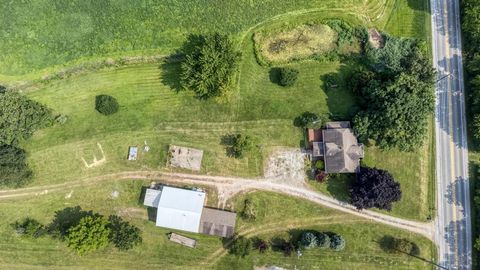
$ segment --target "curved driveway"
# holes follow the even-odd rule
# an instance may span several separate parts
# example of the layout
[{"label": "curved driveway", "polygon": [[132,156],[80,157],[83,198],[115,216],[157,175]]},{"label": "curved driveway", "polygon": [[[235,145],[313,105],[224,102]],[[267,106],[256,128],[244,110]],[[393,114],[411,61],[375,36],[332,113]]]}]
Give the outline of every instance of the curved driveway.
[{"label": "curved driveway", "polygon": [[5,191],[0,191],[0,200],[5,199],[12,199],[27,196],[39,196],[54,192],[64,192],[73,188],[95,184],[101,181],[138,179],[141,180],[164,181],[186,184],[208,185],[217,188],[219,196],[220,203],[224,203],[234,195],[244,191],[255,190],[262,190],[280,193],[308,200],[317,204],[331,208],[387,225],[420,234],[432,240],[433,240],[433,223],[425,223],[407,220],[367,210],[358,211],[351,205],[340,201],[312,190],[305,186],[291,185],[275,179],[260,179],[216,176],[179,173],[173,173],[158,171],[127,171],[96,177],[88,178],[81,180],[66,183]]}]

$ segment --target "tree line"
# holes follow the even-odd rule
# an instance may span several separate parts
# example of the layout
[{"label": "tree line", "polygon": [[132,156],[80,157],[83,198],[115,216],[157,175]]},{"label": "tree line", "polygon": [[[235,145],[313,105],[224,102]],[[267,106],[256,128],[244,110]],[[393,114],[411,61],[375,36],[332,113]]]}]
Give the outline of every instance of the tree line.
[{"label": "tree line", "polygon": [[26,158],[26,152],[20,148],[19,143],[31,137],[36,130],[49,126],[55,121],[51,110],[44,105],[28,98],[14,91],[9,90],[4,87],[0,87],[0,181],[0,185],[11,187],[21,187],[28,183],[32,177],[32,172],[28,166]]},{"label": "tree line", "polygon": [[[465,82],[468,95],[467,96],[469,106],[467,106],[467,114],[471,121],[469,121],[469,128],[473,137],[474,146],[478,147],[480,140],[480,17],[477,15],[480,14],[480,0],[464,0],[460,1],[462,8],[462,18],[463,50],[463,57],[465,69]],[[475,190],[472,207],[477,217],[480,212],[480,187],[474,180]],[[474,245],[477,252],[480,251],[480,225],[478,221],[473,220],[474,231],[476,240]],[[471,172],[474,179],[478,179],[479,175],[478,165],[474,165]],[[478,255],[473,257],[477,259],[478,265]]]},{"label": "tree line", "polygon": [[413,39],[392,37],[385,34],[385,43],[383,48],[374,48],[367,46],[365,50],[364,63],[354,71],[348,85],[358,98],[359,102],[359,112],[353,117],[354,129],[362,141],[372,140],[382,148],[395,148],[405,151],[410,151],[422,145],[426,134],[429,119],[434,113],[434,82],[435,72],[426,53],[425,44]]},{"label": "tree line", "polygon": [[73,249],[80,255],[98,250],[104,249],[112,243],[118,250],[128,250],[141,243],[142,239],[140,229],[116,215],[112,215],[107,218],[99,214],[92,211],[85,211],[80,206],[64,208],[56,212],[52,221],[47,225],[43,225],[38,221],[29,217],[14,222],[11,226],[17,235],[29,238],[38,238],[47,235],[60,240],[66,242],[67,246]]}]

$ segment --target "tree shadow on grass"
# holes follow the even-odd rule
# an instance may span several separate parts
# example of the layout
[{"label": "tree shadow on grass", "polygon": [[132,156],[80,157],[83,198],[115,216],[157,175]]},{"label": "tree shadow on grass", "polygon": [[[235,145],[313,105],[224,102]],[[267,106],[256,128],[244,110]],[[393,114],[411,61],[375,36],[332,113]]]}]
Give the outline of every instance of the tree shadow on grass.
[{"label": "tree shadow on grass", "polygon": [[160,79],[161,83],[168,86],[177,93],[182,90],[180,79],[181,71],[181,62],[182,56],[178,54],[175,54],[168,57],[161,63],[159,67],[160,71]]},{"label": "tree shadow on grass", "polygon": [[327,191],[336,199],[340,201],[346,202],[350,202],[350,197],[349,192],[355,180],[355,174],[330,174],[328,181],[324,184],[327,185]]},{"label": "tree shadow on grass", "polygon": [[49,233],[55,237],[62,238],[66,236],[69,229],[79,224],[80,220],[84,217],[88,216],[92,216],[95,214],[91,211],[85,211],[79,206],[72,207],[68,207],[58,211],[56,211],[52,222],[47,226]]},{"label": "tree shadow on grass", "polygon": [[413,0],[408,0],[408,7],[416,11],[423,11],[428,13],[429,14],[431,12],[427,1]]},{"label": "tree shadow on grass", "polygon": [[269,70],[269,78],[271,82],[275,84],[279,84],[280,82],[280,68],[276,67],[274,67]]},{"label": "tree shadow on grass", "polygon": [[338,121],[351,120],[358,112],[360,110],[357,99],[353,92],[349,83],[351,79],[353,70],[351,66],[357,65],[358,63],[352,61],[341,65],[338,71],[325,74],[319,77],[323,84],[321,88],[325,93],[327,97],[327,104],[330,114],[330,120]]},{"label": "tree shadow on grass", "polygon": [[228,157],[235,157],[235,153],[233,147],[237,134],[226,134],[228,135],[223,135],[220,140],[220,144],[225,147],[225,152]]},{"label": "tree shadow on grass", "polygon": [[152,207],[148,207],[147,210],[147,216],[149,221],[151,221],[156,222],[157,212],[157,208]]},{"label": "tree shadow on grass", "polygon": [[141,191],[139,195],[137,203],[140,205],[143,205],[146,193],[146,190],[149,188],[146,186],[142,186],[141,189]]},{"label": "tree shadow on grass", "polygon": [[181,85],[180,77],[181,75],[181,64],[184,59],[185,55],[190,53],[202,43],[204,42],[204,37],[200,35],[194,34],[190,34],[180,48],[179,48],[171,55],[165,58],[165,59],[161,64],[159,68],[161,71],[160,79],[163,84],[168,86],[172,89],[177,93],[183,89]]}]

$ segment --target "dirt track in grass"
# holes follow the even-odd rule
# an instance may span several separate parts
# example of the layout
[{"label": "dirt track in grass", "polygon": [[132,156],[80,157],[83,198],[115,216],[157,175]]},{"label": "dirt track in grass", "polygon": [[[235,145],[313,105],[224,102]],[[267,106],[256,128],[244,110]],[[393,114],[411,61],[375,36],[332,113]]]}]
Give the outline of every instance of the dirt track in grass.
[{"label": "dirt track in grass", "polygon": [[214,186],[218,190],[219,207],[222,207],[228,199],[239,193],[254,190],[261,190],[274,192],[305,199],[318,204],[373,221],[381,223],[397,228],[420,234],[432,240],[433,240],[433,222],[425,223],[407,220],[367,210],[357,211],[355,207],[349,204],[324,195],[312,190],[305,186],[291,185],[284,181],[277,181],[277,179],[261,178],[246,178],[178,173],[159,171],[126,171],[95,177],[87,178],[63,184],[50,185],[12,190],[0,191],[0,200],[11,199],[35,196],[40,196],[54,192],[69,192],[74,188],[83,186],[94,185],[100,182],[115,180],[148,180],[161,182],[164,181],[172,183]]}]

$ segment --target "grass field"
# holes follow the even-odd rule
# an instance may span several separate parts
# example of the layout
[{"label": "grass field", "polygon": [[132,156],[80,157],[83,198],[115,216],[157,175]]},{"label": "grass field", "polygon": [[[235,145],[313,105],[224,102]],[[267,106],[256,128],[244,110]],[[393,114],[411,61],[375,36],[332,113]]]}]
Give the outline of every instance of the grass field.
[{"label": "grass field", "polygon": [[[74,189],[25,199],[0,202],[3,217],[0,223],[0,269],[27,269],[38,268],[59,269],[67,267],[77,269],[98,269],[107,266],[111,269],[141,268],[152,267],[163,269],[251,269],[251,265],[274,264],[288,266],[295,264],[303,269],[322,267],[329,269],[341,269],[340,265],[355,267],[361,265],[363,269],[429,269],[426,263],[406,255],[394,255],[386,253],[373,241],[377,241],[386,234],[405,237],[417,243],[421,249],[421,257],[430,261],[436,252],[425,238],[377,224],[346,214],[317,206],[301,200],[270,193],[256,192],[248,195],[255,203],[258,214],[256,222],[248,223],[238,219],[237,231],[249,237],[257,236],[268,237],[278,236],[282,237],[295,230],[306,229],[331,230],[342,234],[346,239],[347,247],[344,251],[336,253],[329,251],[306,251],[301,260],[297,261],[296,257],[287,258],[277,252],[270,252],[262,256],[256,252],[244,259],[239,260],[223,251],[223,244],[220,238],[181,232],[185,235],[198,240],[197,249],[190,249],[168,241],[166,235],[170,230],[155,227],[154,222],[146,220],[147,212],[138,202],[141,186],[149,183],[141,181],[113,181],[97,185]],[[142,230],[144,243],[130,251],[123,252],[111,249],[79,257],[62,242],[45,237],[38,239],[26,239],[15,236],[9,224],[20,218],[28,216],[33,217],[44,223],[48,223],[52,218],[54,211],[79,204],[83,209],[96,211],[104,215],[119,214]],[[119,192],[119,197],[113,200],[110,195],[114,190]],[[239,209],[244,197],[240,197],[234,200]],[[71,197],[66,199],[68,193]]]},{"label": "grass field", "polygon": [[[322,114],[329,113],[338,119],[348,119],[355,102],[353,95],[346,88],[344,82],[349,79],[344,75],[351,67],[351,63],[321,63],[313,61],[303,61],[290,64],[301,72],[298,82],[294,88],[283,88],[271,82],[268,68],[258,65],[253,54],[253,43],[247,35],[242,44],[243,59],[239,77],[239,90],[233,93],[228,103],[219,103],[212,101],[199,101],[187,92],[177,92],[179,64],[174,62],[133,65],[119,68],[109,68],[43,84],[28,89],[29,96],[49,106],[59,113],[68,115],[68,122],[39,132],[25,144],[29,154],[29,161],[35,173],[34,185],[66,182],[123,170],[155,170],[165,168],[166,150],[169,144],[185,145],[206,150],[201,173],[225,175],[258,176],[262,175],[264,157],[274,148],[280,146],[298,147],[302,139],[301,132],[292,125],[293,119],[305,110]],[[427,147],[415,153],[406,153],[368,148],[365,161],[367,165],[389,170],[402,185],[404,192],[403,200],[394,207],[392,214],[413,219],[426,220],[431,211],[430,190],[433,176],[430,170],[433,164],[430,158],[433,152],[427,142]],[[250,155],[240,160],[226,157],[225,148],[220,143],[222,136],[235,132],[247,132],[257,137],[261,146],[260,155]],[[119,113],[107,118],[93,110],[94,97],[99,94],[110,94],[118,99],[121,107]],[[147,153],[141,153],[138,161],[128,163],[125,159],[129,145],[143,146],[145,140],[152,149]],[[324,92],[321,76],[330,73],[338,73],[340,77],[340,87],[334,91]],[[346,198],[347,186],[341,181],[337,188],[321,187],[320,190],[337,197]],[[105,154],[105,162],[96,167],[86,168],[81,158],[90,163],[94,157],[100,158],[97,142],[101,144]],[[418,11],[408,10],[408,2],[400,1],[395,3],[396,8],[401,8],[403,14],[425,18],[426,14],[420,16]],[[406,26],[400,29],[393,29],[394,33],[415,36],[417,32],[409,32]],[[287,17],[288,23],[294,23],[296,18],[301,21],[305,20],[304,15]],[[422,190],[422,200],[418,200],[417,190]],[[419,211],[409,211],[413,205]],[[280,18],[274,23],[282,23]]]},{"label": "grass field", "polygon": [[[169,143],[205,150],[201,174],[259,176],[263,173],[264,159],[276,147],[299,147],[303,138],[301,131],[292,125],[293,119],[304,111],[327,114],[339,119],[348,119],[356,99],[345,86],[346,74],[353,63],[303,61],[289,64],[301,72],[295,87],[285,89],[272,82],[268,68],[259,65],[255,59],[251,35],[254,30],[269,24],[296,24],[310,18],[341,18],[356,24],[377,27],[394,35],[429,39],[429,23],[425,1],[399,0],[233,1],[151,1],[113,1],[101,6],[95,1],[67,1],[33,0],[28,3],[20,1],[0,2],[0,51],[0,84],[32,85],[22,90],[29,96],[68,116],[68,122],[40,131],[22,145],[28,151],[28,161],[34,172],[33,186],[60,183],[127,170],[165,170],[166,153]],[[253,236],[286,236],[286,229],[309,228],[341,232],[347,239],[347,249],[340,253],[312,251],[306,252],[301,262],[272,251],[263,256],[256,253],[240,260],[224,253],[220,239],[198,235],[189,235],[201,241],[196,250],[186,250],[168,242],[164,230],[145,220],[137,202],[141,182],[117,181],[75,190],[71,199],[64,199],[70,191],[14,201],[1,201],[0,242],[0,268],[30,269],[35,265],[39,268],[58,269],[70,266],[76,269],[94,269],[107,265],[119,268],[157,267],[166,269],[225,268],[235,265],[240,269],[251,269],[252,265],[272,263],[309,268],[341,269],[345,264],[351,268],[372,269],[426,269],[426,263],[410,257],[384,253],[375,242],[386,234],[409,237],[422,247],[422,258],[431,260],[435,253],[429,241],[420,237],[287,197],[266,193],[253,193],[252,197],[259,205],[260,218],[252,224],[239,221],[238,231]],[[177,92],[179,64],[174,62],[146,63],[88,71],[67,78],[41,82],[41,78],[80,64],[104,59],[142,55],[166,55],[175,51],[189,33],[202,33],[205,29],[233,33],[243,56],[238,77],[238,86],[226,103],[196,100],[190,92]],[[131,252],[119,252],[112,249],[79,258],[59,242],[46,238],[33,241],[14,237],[7,224],[28,214],[44,222],[48,221],[56,210],[77,204],[107,215],[115,212],[126,213],[134,223],[143,230],[145,243]],[[404,190],[403,201],[395,205],[391,214],[411,219],[426,220],[432,203],[430,188],[433,184],[431,139],[425,148],[415,153],[406,153],[368,148],[365,164],[392,171]],[[229,158],[221,142],[222,136],[237,132],[248,133],[258,138],[261,154],[249,154],[243,159]],[[107,118],[94,110],[94,99],[99,93],[115,96],[120,104],[119,112]],[[349,180],[340,179],[335,184],[318,187],[321,191],[344,200]],[[325,92],[321,76],[336,72],[341,79],[340,87],[334,91]],[[134,145],[142,147],[145,142],[151,147],[149,152],[140,152],[138,161],[126,162],[127,148]],[[97,166],[87,168],[82,160],[90,164],[95,158],[106,160]],[[108,196],[114,189],[120,191],[120,198],[114,200]]]}]

